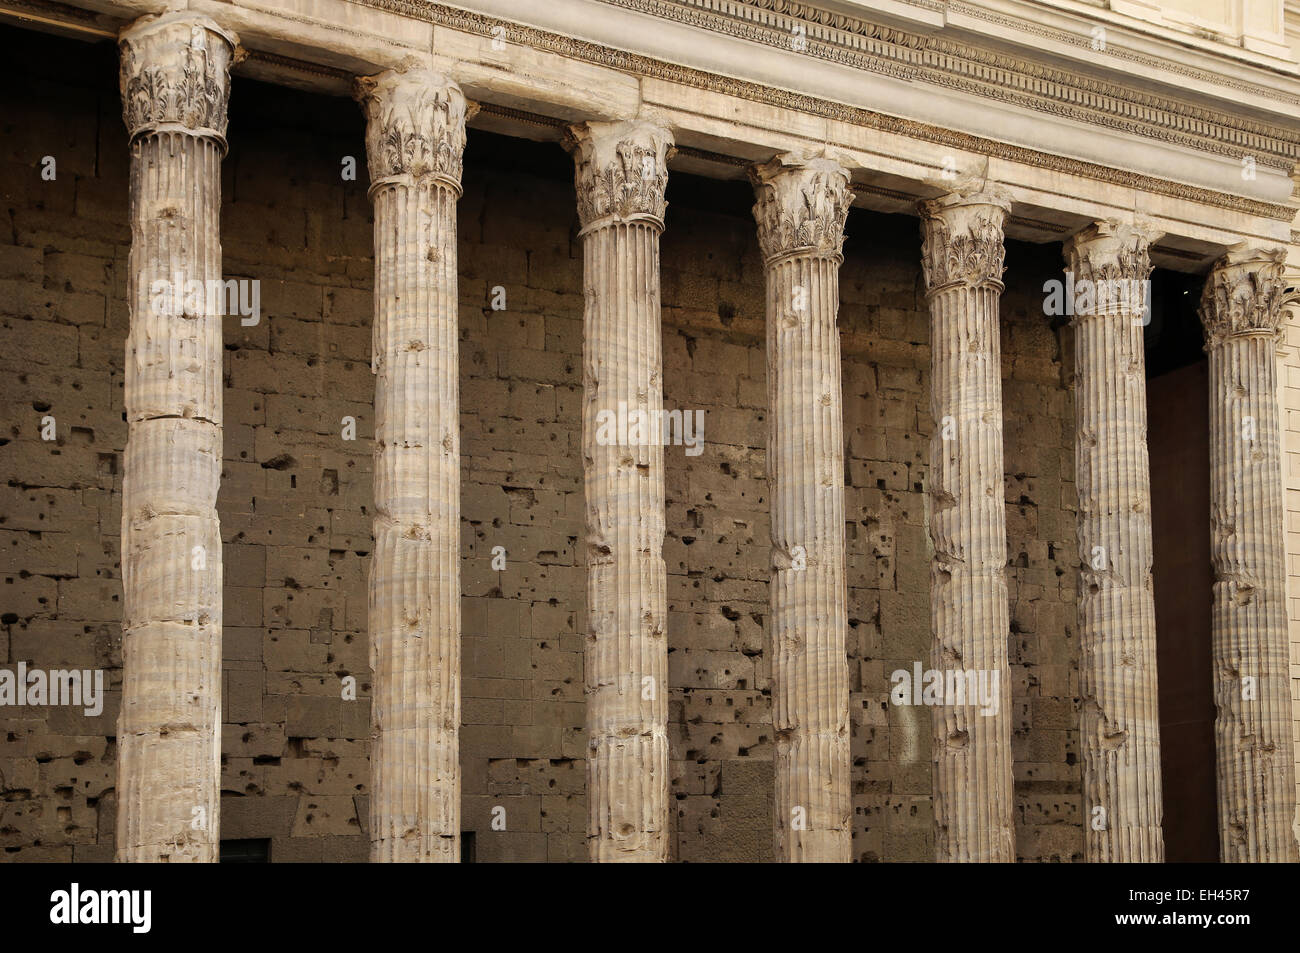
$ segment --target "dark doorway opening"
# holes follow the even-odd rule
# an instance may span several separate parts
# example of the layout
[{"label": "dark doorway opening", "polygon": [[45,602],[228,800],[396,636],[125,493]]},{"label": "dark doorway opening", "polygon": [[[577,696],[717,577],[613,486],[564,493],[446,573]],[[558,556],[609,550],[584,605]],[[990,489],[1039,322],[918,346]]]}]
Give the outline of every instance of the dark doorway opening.
[{"label": "dark doorway opening", "polygon": [[1146,334],[1148,429],[1152,499],[1155,607],[1157,628],[1161,763],[1164,818],[1163,829],[1167,862],[1217,862],[1218,857],[1211,649],[1212,566],[1210,561],[1208,367],[1197,309],[1203,278],[1159,269],[1152,274],[1152,316]]},{"label": "dark doorway opening", "polygon": [[232,839],[220,841],[220,863],[270,863],[270,839]]}]

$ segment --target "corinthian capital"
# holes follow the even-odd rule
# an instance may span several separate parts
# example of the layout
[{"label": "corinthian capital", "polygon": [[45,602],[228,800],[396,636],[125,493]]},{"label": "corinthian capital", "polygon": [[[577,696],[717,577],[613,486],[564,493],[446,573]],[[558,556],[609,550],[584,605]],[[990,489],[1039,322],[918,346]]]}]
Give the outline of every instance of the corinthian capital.
[{"label": "corinthian capital", "polygon": [[1086,279],[1094,281],[1130,281],[1147,279],[1152,270],[1149,258],[1149,247],[1163,233],[1146,223],[1129,224],[1106,219],[1084,229],[1065,242],[1064,253],[1067,264],[1078,280]]},{"label": "corinthian capital", "polygon": [[1284,248],[1259,248],[1243,243],[1232,248],[1215,265],[1205,282],[1200,305],[1200,315],[1205,328],[1208,346],[1214,346],[1233,336],[1253,335],[1277,336],[1281,329],[1286,284],[1283,274],[1286,253]]},{"label": "corinthian capital", "polygon": [[673,152],[673,135],[667,127],[645,120],[582,123],[571,127],[565,145],[574,156],[579,219],[584,230],[609,222],[647,220],[661,228],[666,208],[667,160]]},{"label": "corinthian capital", "polygon": [[845,220],[854,197],[848,188],[850,174],[834,160],[787,153],[751,169],[750,178],[754,185],[757,201],[752,210],[758,226],[758,237],[765,260],[770,261],[793,254],[840,258],[843,240]]},{"label": "corinthian capital", "polygon": [[1075,311],[1076,318],[1096,314],[1108,314],[1122,312],[1144,313],[1147,303],[1146,283],[1152,270],[1149,254],[1150,244],[1164,234],[1147,223],[1124,223],[1114,220],[1104,220],[1086,228],[1065,242],[1063,251],[1067,267],[1076,287],[1086,287],[1092,306]]},{"label": "corinthian capital", "polygon": [[1003,223],[1010,206],[1010,199],[1002,188],[990,185],[976,192],[954,193],[920,203],[922,223],[922,265],[928,293],[932,294],[948,286],[993,284],[1002,288],[1001,276],[1004,270],[1004,246]]},{"label": "corinthian capital", "polygon": [[215,138],[224,148],[229,94],[229,67],[242,56],[237,36],[203,15],[182,11],[168,14],[144,16],[122,31],[119,38],[120,60],[120,83],[124,121],[131,138],[152,132],[173,132]]},{"label": "corinthian capital", "polygon": [[444,75],[423,67],[404,70],[388,70],[374,76],[357,78],[354,94],[367,116],[366,145],[372,191],[393,179],[434,177],[459,192],[466,133],[465,124],[478,108],[468,103],[457,84]]}]

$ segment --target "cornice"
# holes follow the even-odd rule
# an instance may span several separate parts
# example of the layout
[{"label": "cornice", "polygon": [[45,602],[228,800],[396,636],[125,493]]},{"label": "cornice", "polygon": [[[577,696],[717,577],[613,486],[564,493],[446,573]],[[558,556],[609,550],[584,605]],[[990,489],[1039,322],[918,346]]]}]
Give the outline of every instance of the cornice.
[{"label": "cornice", "polygon": [[[921,82],[1220,155],[1254,155],[1258,164],[1289,170],[1300,160],[1300,130],[1257,122],[1041,64],[974,45],[916,33],[789,0],[597,0],[602,3],[790,51],[793,36],[799,33],[802,47],[799,54],[912,82]],[[1266,88],[1121,49],[1110,49],[1107,53],[1147,67],[1165,69],[1194,79],[1300,106],[1300,96],[1287,96]],[[946,5],[965,14],[1059,42],[1086,48],[1091,38],[1010,18],[984,8],[952,0]]]},{"label": "cornice", "polygon": [[723,94],[978,154],[986,155],[1066,174],[1267,219],[1291,222],[1297,214],[1294,206],[1258,200],[994,140],[940,126],[876,112],[872,110],[677,64],[429,0],[356,0],[362,4],[482,37],[503,37],[510,42],[640,76]]},{"label": "cornice", "polygon": [[[1235,90],[1286,104],[1300,104],[1300,96],[1283,94],[1275,88],[1232,77],[1221,71],[1206,70],[1180,62],[1172,57],[1154,56],[1140,51],[1109,43],[1104,53],[1107,58],[1122,60],[1152,71],[1166,71],[1206,84]],[[947,9],[953,13],[990,23],[1011,30],[1091,52],[1092,34],[1067,31],[1023,18],[1012,17],[986,7],[961,0],[948,0]],[[1185,43],[1188,37],[1181,37],[1172,43]],[[1104,15],[1111,11],[1102,8],[1096,13]],[[1187,50],[1171,49],[1171,55]],[[1102,20],[1106,26],[1114,26],[1109,20]]]}]

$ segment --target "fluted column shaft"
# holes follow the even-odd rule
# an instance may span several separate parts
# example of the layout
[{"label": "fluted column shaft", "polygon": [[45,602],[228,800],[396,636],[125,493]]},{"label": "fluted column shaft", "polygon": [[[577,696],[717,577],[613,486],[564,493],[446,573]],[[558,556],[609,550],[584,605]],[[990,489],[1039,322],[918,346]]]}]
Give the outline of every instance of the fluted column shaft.
[{"label": "fluted column shaft", "polygon": [[845,580],[844,456],[840,351],[837,323],[843,228],[852,199],[846,171],[829,159],[782,155],[752,171],[757,200],[754,210],[766,269],[769,438],[767,453],[771,508],[771,570],[773,721],[775,736],[774,852],[783,861],[846,862],[850,860],[851,781],[848,718],[849,691],[846,650],[847,610]]},{"label": "fluted column shaft", "polygon": [[465,138],[466,101],[455,83],[429,70],[414,69],[359,79],[357,93],[367,115],[367,149],[374,209],[375,283],[372,366],[375,376],[374,551],[369,580],[370,655],[373,672],[370,826],[371,862],[459,862],[460,814],[459,736],[460,716],[460,468],[458,398],[457,203]]},{"label": "fluted column shaft", "polygon": [[[922,205],[923,265],[931,314],[931,407],[935,422],[930,468],[930,534],[934,550],[931,587],[932,643],[931,664],[934,669],[996,676],[1001,700],[1009,692],[1008,665],[1009,610],[1007,592],[1000,351],[998,315],[1004,257],[1002,223],[1009,204],[1000,192],[990,189],[967,196],[955,193]],[[935,843],[937,860],[1009,862],[1015,859],[1010,719],[1005,703],[987,715],[968,698],[960,704],[946,696],[933,712]]]},{"label": "fluted column shaft", "polygon": [[659,423],[663,405],[659,257],[671,132],[647,121],[575,125],[568,143],[575,158],[575,179],[584,255],[584,408],[583,433],[588,575],[588,626],[585,653],[588,745],[587,781],[589,857],[596,862],[663,862],[668,856],[668,795],[666,573],[662,552],[665,521],[664,454]]},{"label": "fluted column shaft", "polygon": [[222,465],[222,318],[209,283],[221,280],[220,165],[224,152],[230,65],[238,39],[205,16],[176,13],[142,18],[124,31],[120,39],[122,108],[130,137],[130,215],[132,231],[128,284],[130,324],[126,346],[125,405],[129,432],[124,462],[122,530],[123,616],[123,695],[118,727],[118,798],[116,858],[123,862],[214,862],[218,860],[221,714],[222,553],[216,503]]},{"label": "fluted column shaft", "polygon": [[1143,335],[1151,232],[1141,227],[1104,221],[1085,230],[1066,243],[1065,254],[1077,305],[1074,311],[1076,436],[1077,534],[1081,564],[1078,616],[1081,651],[1081,745],[1084,798],[1085,859],[1090,862],[1163,862],[1162,812],[1150,486]]},{"label": "fluted column shaft", "polygon": [[1201,304],[1209,361],[1211,477],[1211,550],[1215,577],[1212,625],[1220,853],[1221,862],[1294,862],[1299,858],[1292,826],[1295,798],[1286,590],[1282,442],[1276,386],[1276,340],[1281,331],[1284,251],[1233,247],[1207,278]]}]

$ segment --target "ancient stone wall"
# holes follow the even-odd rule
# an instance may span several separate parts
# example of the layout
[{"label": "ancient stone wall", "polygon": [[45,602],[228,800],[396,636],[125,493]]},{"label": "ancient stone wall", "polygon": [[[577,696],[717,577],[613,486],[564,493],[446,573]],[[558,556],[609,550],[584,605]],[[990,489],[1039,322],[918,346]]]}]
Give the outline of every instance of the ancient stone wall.
[{"label": "ancient stone wall", "polygon": [[[223,183],[222,234],[226,277],[260,280],[261,322],[251,327],[226,317],[225,464],[218,506],[225,547],[222,839],[270,839],[273,860],[366,860],[369,706],[365,579],[369,567],[374,379],[370,371],[372,240],[360,110],[353,104],[235,79]],[[98,718],[69,707],[0,708],[0,859],[112,859],[119,643],[123,350],[127,327],[127,152],[112,49],[4,30],[1,69],[17,78],[0,91],[0,391],[6,411],[0,454],[0,666],[105,668],[109,699]],[[586,611],[581,443],[582,265],[570,161],[560,148],[470,132],[459,208],[463,603],[462,823],[477,861],[585,859],[583,644]],[[771,860],[772,740],[767,632],[769,562],[763,276],[748,183],[670,177],[662,259],[664,407],[704,413],[703,453],[666,447],[672,860]],[[841,274],[854,860],[932,860],[929,709],[891,706],[889,673],[929,659],[928,328],[916,218],[851,212]],[[1060,248],[1008,243],[1002,323],[1011,658],[1017,857],[1069,861],[1083,858],[1077,758],[1073,410],[1061,363],[1062,344],[1042,313],[1042,280],[1060,275]],[[57,441],[40,439],[44,416],[56,418]],[[340,697],[347,675],[358,680],[358,701]],[[43,156],[55,156],[57,178],[41,179]],[[356,158],[356,180],[344,180],[345,156]]]}]

